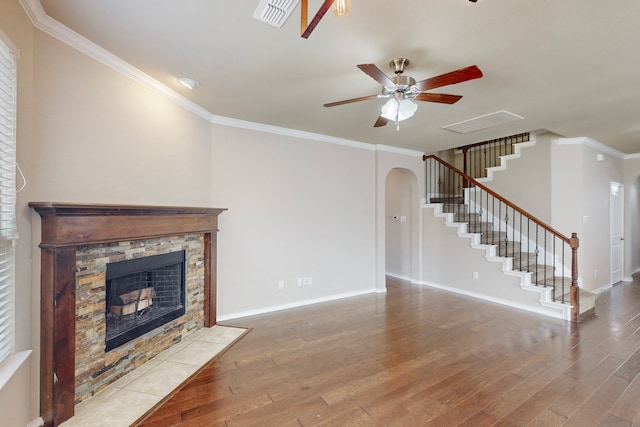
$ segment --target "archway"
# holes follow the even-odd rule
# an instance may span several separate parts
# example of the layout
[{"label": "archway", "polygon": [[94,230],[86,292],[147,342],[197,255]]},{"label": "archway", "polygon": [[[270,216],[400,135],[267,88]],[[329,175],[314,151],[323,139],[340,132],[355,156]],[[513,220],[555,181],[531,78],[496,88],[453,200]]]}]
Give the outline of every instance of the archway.
[{"label": "archway", "polygon": [[413,171],[401,168],[394,168],[387,174],[385,186],[385,269],[386,275],[409,281],[417,281],[419,268],[418,264],[420,219],[418,184],[417,178]]}]

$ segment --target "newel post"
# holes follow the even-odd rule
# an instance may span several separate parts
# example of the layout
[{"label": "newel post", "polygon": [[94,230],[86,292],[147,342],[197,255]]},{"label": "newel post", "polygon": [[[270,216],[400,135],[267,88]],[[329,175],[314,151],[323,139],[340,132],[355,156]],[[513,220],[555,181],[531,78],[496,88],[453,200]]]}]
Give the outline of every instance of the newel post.
[{"label": "newel post", "polygon": [[579,298],[578,275],[578,260],[577,255],[579,244],[579,240],[576,233],[572,233],[571,237],[569,241],[572,253],[571,275],[570,298],[570,302],[572,306],[571,317],[571,322],[578,322],[579,314]]}]

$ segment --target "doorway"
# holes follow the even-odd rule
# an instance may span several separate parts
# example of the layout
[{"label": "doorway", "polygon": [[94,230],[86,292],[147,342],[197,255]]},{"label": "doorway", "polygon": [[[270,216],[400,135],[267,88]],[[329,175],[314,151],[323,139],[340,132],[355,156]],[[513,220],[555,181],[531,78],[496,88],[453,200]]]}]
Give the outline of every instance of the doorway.
[{"label": "doorway", "polygon": [[624,264],[624,190],[622,184],[615,182],[611,182],[610,191],[610,239],[611,249],[610,253],[611,259],[611,285],[615,284],[623,280]]}]

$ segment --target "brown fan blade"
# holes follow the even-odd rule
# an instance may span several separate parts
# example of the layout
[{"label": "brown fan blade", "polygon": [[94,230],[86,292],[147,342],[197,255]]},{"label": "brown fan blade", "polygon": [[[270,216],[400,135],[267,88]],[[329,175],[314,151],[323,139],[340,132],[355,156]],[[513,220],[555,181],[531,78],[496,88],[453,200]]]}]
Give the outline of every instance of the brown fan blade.
[{"label": "brown fan blade", "polygon": [[370,95],[368,96],[360,97],[334,102],[323,104],[324,107],[331,107],[345,104],[378,98],[378,95]]},{"label": "brown fan blade", "polygon": [[389,88],[395,88],[396,84],[383,72],[374,64],[360,64],[356,66],[383,86]]},{"label": "brown fan blade", "polygon": [[379,127],[384,126],[388,123],[388,119],[385,118],[381,116],[380,115],[374,125],[374,127]]},{"label": "brown fan blade", "polygon": [[423,91],[449,85],[455,84],[474,79],[482,77],[482,72],[477,66],[473,65],[468,67],[457,70],[437,76],[417,82],[415,86],[418,90]]},{"label": "brown fan blade", "polygon": [[416,96],[415,100],[420,101],[435,102],[439,103],[452,104],[460,100],[463,97],[459,95],[442,94],[434,93],[423,93]]}]

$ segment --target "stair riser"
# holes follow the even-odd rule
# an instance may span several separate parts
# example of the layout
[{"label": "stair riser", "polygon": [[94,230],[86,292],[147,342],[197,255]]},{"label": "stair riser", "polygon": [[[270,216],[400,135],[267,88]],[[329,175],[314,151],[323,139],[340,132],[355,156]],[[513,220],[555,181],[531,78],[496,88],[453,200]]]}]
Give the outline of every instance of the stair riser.
[{"label": "stair riser", "polygon": [[515,269],[528,269],[537,266],[537,255],[533,253],[523,252],[517,252],[512,255],[513,260],[512,264]]},{"label": "stair riser", "polygon": [[[532,274],[531,280],[535,283],[541,284],[545,283],[550,283],[553,281],[555,270],[552,266],[538,265],[536,266],[532,266],[528,268],[524,267],[521,271],[531,272]],[[518,268],[514,267],[514,270],[518,270]]]},{"label": "stair riser", "polygon": [[500,245],[511,245],[516,244],[520,247],[520,242],[514,241],[512,240],[512,236],[509,234],[507,237],[507,233],[503,231],[491,231],[482,233],[481,240],[482,243]]},{"label": "stair riser", "polygon": [[472,224],[480,222],[480,214],[474,213],[468,214],[470,213],[454,213],[454,222],[459,222]]},{"label": "stair riser", "polygon": [[468,232],[473,233],[483,233],[481,234],[489,233],[493,231],[493,226],[491,223],[483,222],[470,222],[472,223],[468,223],[467,230]]},{"label": "stair riser", "polygon": [[468,214],[468,210],[466,205],[452,204],[444,204],[443,207],[443,212],[464,215]]}]

